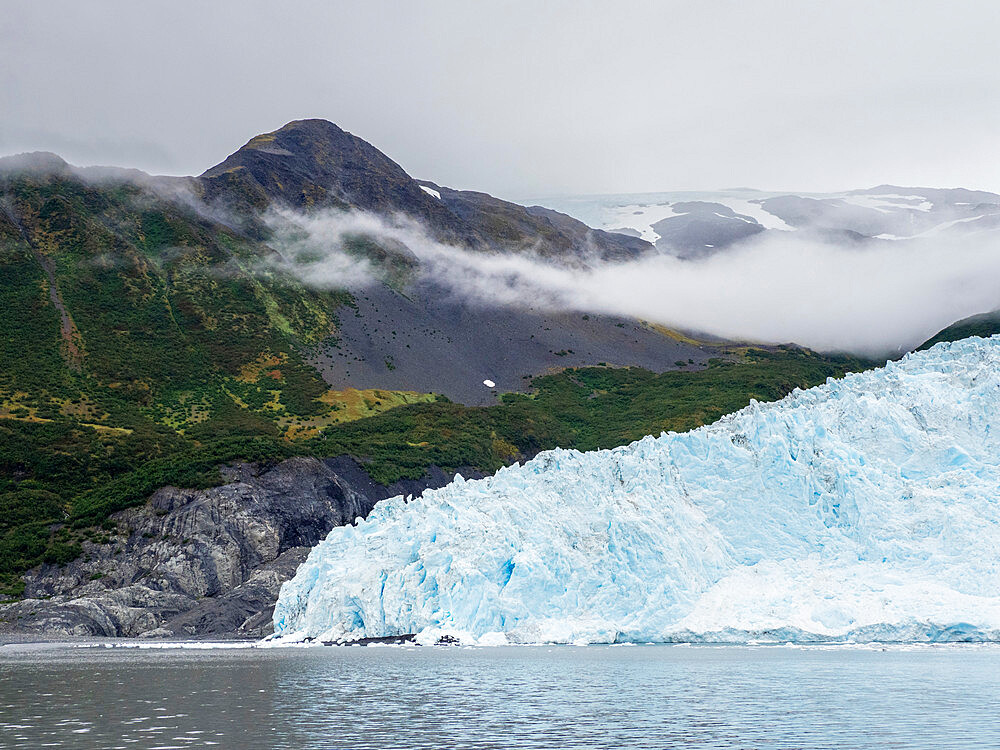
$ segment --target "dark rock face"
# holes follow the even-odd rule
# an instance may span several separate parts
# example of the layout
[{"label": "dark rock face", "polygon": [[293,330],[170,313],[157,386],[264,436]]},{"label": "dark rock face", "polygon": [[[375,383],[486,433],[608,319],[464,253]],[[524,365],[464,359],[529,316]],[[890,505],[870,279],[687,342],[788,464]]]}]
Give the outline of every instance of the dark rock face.
[{"label": "dark rock face", "polygon": [[260,637],[271,632],[270,615],[282,583],[290,578],[313,546],[322,540],[331,529],[367,515],[378,501],[397,494],[413,494],[446,484],[453,476],[434,469],[421,480],[400,482],[387,487],[374,483],[352,459],[293,458],[265,471],[245,464],[226,468],[228,484],[205,490],[160,489],[144,507],[121,512],[112,517],[118,528],[108,544],[85,543],[83,556],[63,567],[45,565],[26,574],[25,600],[0,607],[0,630],[56,635],[197,637],[206,635]]},{"label": "dark rock face", "polygon": [[539,206],[526,207],[499,199],[483,192],[455,190],[428,182],[421,182],[440,195],[440,200],[457,216],[476,230],[491,248],[498,251],[528,250],[548,259],[583,264],[597,260],[608,261],[622,261],[637,258],[651,250],[650,244],[641,239],[595,229],[565,214]]},{"label": "dark rock face", "polygon": [[[311,361],[335,389],[363,383],[365,387],[439,393],[463,404],[482,405],[497,403],[496,393],[526,391],[531,383],[524,375],[601,363],[639,366],[658,372],[676,368],[676,361],[691,362],[693,367],[705,366],[712,357],[725,356],[723,342],[699,336],[700,343],[675,339],[637,321],[603,315],[469,304],[448,290],[422,283],[408,288],[405,295],[385,287],[372,287],[356,297],[357,310],[340,316],[339,345],[318,351]],[[485,378],[496,383],[495,389],[484,386]]]},{"label": "dark rock face", "polygon": [[401,212],[423,221],[443,237],[467,243],[477,243],[481,239],[436,199],[429,195],[396,163],[369,143],[325,120],[312,119],[293,122],[272,133],[258,135],[220,164],[208,170],[199,178],[209,199],[221,198],[238,206],[242,202],[261,210],[273,201],[299,209],[322,208],[354,208],[386,215]]},{"label": "dark rock face", "polygon": [[323,119],[293,121],[274,132],[256,136],[228,158],[196,179],[203,198],[252,215],[274,204],[305,210],[324,208],[355,209],[384,215],[403,214],[420,222],[435,239],[477,250],[500,252],[532,251],[544,257],[571,263],[597,259],[622,260],[637,257],[653,248],[641,239],[595,230],[564,214],[540,207],[526,207],[477,192],[453,190],[413,179],[399,165],[366,141]]},{"label": "dark rock face", "polygon": [[682,258],[694,259],[712,255],[720,250],[766,230],[755,219],[736,213],[728,207],[718,203],[694,201],[676,203],[671,206],[678,215],[669,217],[654,224],[652,228],[660,237],[656,244],[657,248]]}]

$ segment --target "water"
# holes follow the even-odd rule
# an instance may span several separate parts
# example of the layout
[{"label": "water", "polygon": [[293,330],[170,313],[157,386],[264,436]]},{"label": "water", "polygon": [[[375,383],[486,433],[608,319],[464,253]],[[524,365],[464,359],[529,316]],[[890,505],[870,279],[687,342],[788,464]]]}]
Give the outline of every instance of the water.
[{"label": "water", "polygon": [[1000,648],[969,646],[898,648],[673,647],[669,646],[472,648],[366,647],[213,650],[11,646],[0,648],[0,748],[23,748],[331,748],[1000,748]]}]

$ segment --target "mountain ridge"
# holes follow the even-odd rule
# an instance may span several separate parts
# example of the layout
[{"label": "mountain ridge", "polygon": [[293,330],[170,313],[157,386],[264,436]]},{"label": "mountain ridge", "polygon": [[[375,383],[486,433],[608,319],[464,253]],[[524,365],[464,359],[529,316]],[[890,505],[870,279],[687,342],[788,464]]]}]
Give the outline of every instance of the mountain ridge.
[{"label": "mountain ridge", "polygon": [[[385,214],[402,213],[418,221],[441,241],[497,252],[535,248],[550,259],[573,259],[578,244],[586,243],[589,251],[603,258],[632,258],[652,249],[648,244],[592,229],[570,217],[542,209],[534,210],[478,192],[453,190],[410,177],[402,167],[371,144],[323,119],[295,120],[270,133],[257,135],[219,164],[210,168],[196,178],[206,200],[240,210],[262,210],[276,201],[298,210],[349,209]],[[438,198],[426,190],[427,186],[439,194]]]},{"label": "mountain ridge", "polygon": [[[378,484],[420,478],[431,466],[492,471],[553,446],[605,447],[652,431],[695,427],[753,399],[770,399],[871,363],[816,354],[794,347],[764,347],[677,334],[637,320],[597,314],[474,304],[418,277],[375,281],[361,291],[307,283],[290,269],[262,212],[278,204],[300,217],[347,210],[368,213],[425,208],[432,235],[479,253],[525,253],[568,266],[627,259],[651,250],[647,242],[595,230],[561,213],[412,179],[393,160],[333,124],[311,124],[257,137],[199,177],[160,177],[109,167],[77,168],[50,154],[30,155],[0,162],[0,452],[0,589],[18,596],[25,571],[44,562],[58,569],[109,538],[113,514],[148,503],[149,496],[166,485],[200,490],[226,482],[218,467],[240,461],[266,468],[289,456],[354,457]],[[315,180],[338,167],[313,140],[316,131],[333,133],[353,165],[318,191]],[[394,250],[373,237],[347,237],[348,250],[374,263]]]},{"label": "mountain ridge", "polygon": [[[339,286],[305,284],[275,248],[276,236],[251,201],[258,187],[275,191],[267,205],[283,200],[279,185],[239,179],[226,204],[224,184],[207,203],[199,178],[159,177],[113,168],[77,168],[52,154],[19,155],[0,163],[0,536],[0,590],[16,595],[24,587],[23,571],[44,561],[57,566],[74,560],[88,542],[103,539],[109,515],[144,503],[153,492],[168,485],[197,489],[222,483],[219,466],[236,460],[267,464],[292,455],[355,456],[380,483],[421,476],[432,465],[448,470],[469,464],[489,472],[557,442],[573,442],[577,421],[553,411],[577,400],[562,370],[584,366],[619,365],[607,389],[623,394],[647,373],[705,368],[713,356],[742,361],[743,351],[727,354],[722,343],[679,341],[634,321],[569,313],[552,315],[510,310],[503,316],[443,295],[432,286],[397,287],[374,280],[367,298]],[[404,187],[394,194],[380,177],[368,189],[372,200],[416,199],[450,218],[450,210],[389,161],[352,139],[351,148],[361,149],[362,174],[371,160]],[[814,357],[793,376],[794,362],[766,373],[768,394],[839,371],[845,365]],[[501,394],[537,390],[546,377],[556,377],[563,395],[543,408],[532,400],[509,409]],[[531,232],[540,219],[511,203],[502,207],[527,223],[515,238]],[[375,263],[379,237],[347,238]],[[299,157],[269,153],[260,168],[291,158],[294,174]],[[741,371],[737,393],[762,393]],[[307,152],[301,185],[315,165]],[[590,231],[574,220],[564,220],[583,235]],[[589,418],[600,423],[611,415],[599,410]],[[326,366],[322,356],[347,366]],[[560,240],[575,253],[574,240]],[[497,388],[483,385],[493,375]]]},{"label": "mountain ridge", "polygon": [[962,239],[974,233],[1000,233],[1000,194],[962,188],[936,188],[883,185],[872,188],[831,193],[762,191],[746,188],[712,191],[689,191],[550,198],[549,205],[604,230],[632,232],[655,244],[658,251],[688,259],[697,259],[725,252],[747,238],[762,234],[765,239],[779,232],[800,232],[804,238],[876,249],[889,243],[906,243],[930,237]]}]

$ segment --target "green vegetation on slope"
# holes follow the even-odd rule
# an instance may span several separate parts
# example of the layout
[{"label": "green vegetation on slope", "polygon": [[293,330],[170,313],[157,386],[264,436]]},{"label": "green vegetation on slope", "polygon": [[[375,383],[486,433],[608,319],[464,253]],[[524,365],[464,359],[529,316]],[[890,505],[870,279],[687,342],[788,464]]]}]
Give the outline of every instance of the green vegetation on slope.
[{"label": "green vegetation on slope", "polygon": [[446,403],[407,406],[328,430],[308,447],[317,455],[349,454],[363,459],[370,474],[381,483],[420,476],[429,464],[451,469],[465,465],[489,471],[542,450],[559,447],[589,450],[614,447],[660,431],[682,431],[706,424],[747,405],[751,399],[766,401],[779,399],[797,387],[805,388],[871,365],[859,359],[823,357],[801,349],[790,348],[773,351],[751,350],[741,362],[714,360],[707,369],[692,372],[674,371],[658,374],[639,368],[587,367],[532,379],[534,394],[505,394],[501,406],[469,407]]},{"label": "green vegetation on slope", "polygon": [[958,321],[947,327],[919,346],[917,350],[925,350],[940,342],[956,341],[973,336],[988,337],[1000,333],[1000,310],[977,315]]},{"label": "green vegetation on slope", "polygon": [[[302,360],[295,345],[315,345],[336,329],[335,309],[351,300],[347,294],[309,290],[282,277],[266,264],[269,250],[172,203],[153,199],[134,186],[94,187],[72,178],[49,176],[35,179],[7,177],[4,194],[6,221],[0,224],[0,265],[4,277],[0,297],[3,313],[3,366],[0,376],[0,395],[7,410],[20,409],[26,416],[46,418],[85,410],[97,423],[129,427],[143,418],[181,430],[217,418],[227,423],[234,403],[275,424],[279,415],[310,415],[322,407],[313,401],[327,389],[320,376]],[[272,360],[270,377],[247,379],[243,370],[263,360]]]},{"label": "green vegetation on slope", "polygon": [[123,180],[88,182],[63,166],[49,162],[44,170],[0,171],[0,511],[0,573],[20,570],[42,559],[62,559],[75,549],[72,534],[49,535],[51,521],[71,518],[77,525],[106,518],[108,508],[125,507],[138,492],[150,493],[165,470],[175,483],[204,484],[206,461],[282,455],[285,438],[306,437],[331,424],[434,397],[428,394],[381,392],[360,402],[356,393],[332,392],[308,361],[310,349],[336,335],[338,308],[355,305],[349,293],[311,289],[277,269],[271,249],[246,234],[196,212],[193,199],[171,200],[146,187]]},{"label": "green vegetation on slope", "polygon": [[[19,506],[30,499],[33,511],[0,528],[0,582],[9,593],[17,593],[18,573],[38,562],[72,559],[82,538],[101,538],[101,525],[111,513],[140,504],[160,486],[206,487],[222,482],[218,465],[237,460],[272,462],[296,454],[327,456],[350,454],[362,462],[375,480],[385,483],[421,476],[431,464],[451,470],[467,465],[487,472],[554,446],[587,450],[618,445],[665,430],[685,430],[707,423],[748,404],[750,399],[775,400],[797,387],[808,387],[869,365],[859,360],[826,358],[796,348],[773,351],[750,350],[743,362],[714,361],[705,371],[655,373],[637,368],[583,368],[535,378],[533,395],[506,394],[500,406],[468,407],[443,401],[405,405],[377,415],[327,427],[317,438],[293,443],[264,435],[233,434],[200,443],[175,434],[168,442],[155,435],[105,433],[76,424],[0,424],[0,455],[9,456],[2,468],[7,482],[1,502]],[[65,525],[51,534],[48,527],[57,520]]]}]

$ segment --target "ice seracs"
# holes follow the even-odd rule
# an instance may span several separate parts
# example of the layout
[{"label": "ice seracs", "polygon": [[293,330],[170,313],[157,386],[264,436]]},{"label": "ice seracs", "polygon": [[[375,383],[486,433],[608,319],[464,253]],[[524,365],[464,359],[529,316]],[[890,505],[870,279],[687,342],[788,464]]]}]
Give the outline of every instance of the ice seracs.
[{"label": "ice seracs", "polygon": [[1000,635],[1000,339],[972,339],[945,345],[766,404],[756,403],[705,428],[647,438],[625,447],[587,453],[554,449],[484,480],[455,482],[407,502],[399,497],[379,504],[367,520],[332,531],[283,588],[273,616],[278,640],[345,639],[415,633],[425,643],[447,634],[484,643],[520,642],[901,640],[908,641],[995,639]]}]

